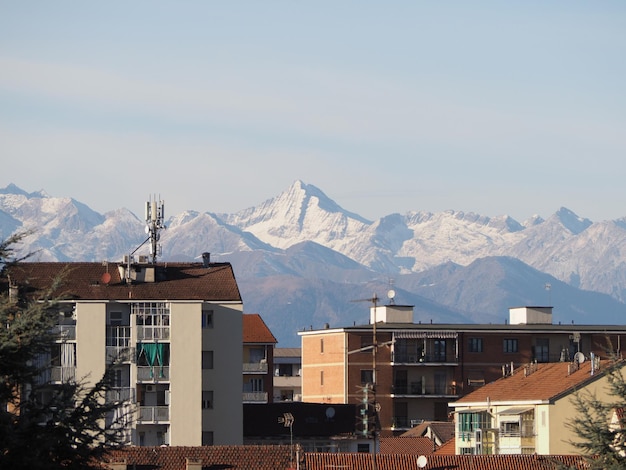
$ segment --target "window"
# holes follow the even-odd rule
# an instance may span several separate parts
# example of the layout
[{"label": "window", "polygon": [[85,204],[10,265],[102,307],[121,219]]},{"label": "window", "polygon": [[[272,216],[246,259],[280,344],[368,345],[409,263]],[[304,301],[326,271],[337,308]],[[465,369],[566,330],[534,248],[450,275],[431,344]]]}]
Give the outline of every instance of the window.
[{"label": "window", "polygon": [[370,451],[370,445],[367,443],[361,443],[357,444],[357,452],[362,453],[369,453]]},{"label": "window", "polygon": [[503,342],[503,352],[506,353],[517,353],[518,351],[518,340],[516,339],[504,339]]},{"label": "window", "polygon": [[374,383],[373,376],[373,370],[371,369],[364,369],[360,371],[360,373],[361,385],[372,384]]},{"label": "window", "polygon": [[468,351],[474,353],[482,353],[483,351],[483,339],[481,338],[469,338]]},{"label": "window", "polygon": [[442,339],[438,339],[434,340],[434,360],[437,361],[441,362],[446,360],[446,340]]},{"label": "window", "polygon": [[320,385],[324,386],[324,371],[320,371]]},{"label": "window", "polygon": [[211,329],[213,328],[213,314],[214,314],[213,310],[208,310],[210,311],[203,311],[202,314],[202,328],[206,328]]},{"label": "window", "polygon": [[324,339],[322,339],[324,338],[320,339],[320,353],[324,353]]},{"label": "window", "polygon": [[212,446],[213,444],[214,439],[212,431],[203,431],[202,434],[202,446]]},{"label": "window", "polygon": [[373,336],[369,335],[364,335],[360,337],[361,343],[361,348],[365,348],[373,345]]},{"label": "window", "polygon": [[120,326],[122,325],[123,315],[121,311],[113,311],[109,313],[109,325],[114,326]]},{"label": "window", "polygon": [[202,409],[213,409],[213,397],[214,393],[211,389],[211,391],[203,391],[202,394]]},{"label": "window", "polygon": [[537,362],[549,362],[549,338],[537,338],[535,341],[534,352],[534,356]]},{"label": "window", "polygon": [[169,304],[164,302],[139,302],[131,304],[131,314],[135,314],[138,334],[138,340],[169,340],[170,310]]},{"label": "window", "polygon": [[202,368],[203,370],[212,369],[214,368],[214,351],[202,351]]}]

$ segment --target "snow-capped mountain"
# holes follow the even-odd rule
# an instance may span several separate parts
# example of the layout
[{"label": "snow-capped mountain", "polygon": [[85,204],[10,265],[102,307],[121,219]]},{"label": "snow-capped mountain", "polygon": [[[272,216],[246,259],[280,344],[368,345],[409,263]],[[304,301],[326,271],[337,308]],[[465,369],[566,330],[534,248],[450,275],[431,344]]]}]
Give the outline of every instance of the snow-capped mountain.
[{"label": "snow-capped mountain", "polygon": [[[563,207],[545,220],[537,216],[521,223],[505,215],[493,217],[455,211],[435,213],[420,211],[388,215],[372,222],[342,208],[314,186],[296,181],[280,195],[235,214],[186,211],[169,218],[161,237],[162,260],[194,260],[207,250],[215,260],[232,262],[243,294],[245,311],[261,313],[283,346],[298,341],[294,330],[329,322],[337,325],[367,322],[367,307],[349,300],[371,297],[372,292],[384,293],[393,281],[398,302],[416,305],[416,314],[435,321],[502,321],[509,306],[553,303],[562,320],[589,323],[623,323],[626,293],[626,219],[594,223]],[[34,260],[49,261],[117,261],[145,242],[144,221],[126,209],[115,209],[100,215],[75,199],[50,197],[44,191],[29,193],[12,184],[0,191],[0,239],[15,232],[34,229],[21,246],[21,253],[36,252]],[[145,254],[148,246],[142,246],[136,253]]]}]

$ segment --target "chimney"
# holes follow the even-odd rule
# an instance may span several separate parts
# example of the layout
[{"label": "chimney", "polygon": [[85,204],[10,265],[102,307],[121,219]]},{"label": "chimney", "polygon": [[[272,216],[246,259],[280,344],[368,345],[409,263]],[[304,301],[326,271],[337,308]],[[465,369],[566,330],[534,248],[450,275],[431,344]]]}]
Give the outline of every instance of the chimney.
[{"label": "chimney", "polygon": [[210,262],[210,253],[208,252],[204,252],[202,253],[203,267],[205,268],[209,268]]}]

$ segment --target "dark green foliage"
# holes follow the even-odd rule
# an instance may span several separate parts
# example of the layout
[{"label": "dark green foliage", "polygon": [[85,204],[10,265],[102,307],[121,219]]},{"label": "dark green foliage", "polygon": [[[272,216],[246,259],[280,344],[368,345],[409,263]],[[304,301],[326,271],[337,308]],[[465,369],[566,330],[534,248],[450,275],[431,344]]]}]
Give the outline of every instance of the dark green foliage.
[{"label": "dark green foliage", "polygon": [[[43,368],[38,365],[41,355],[47,353],[56,338],[54,328],[58,320],[58,311],[54,300],[50,300],[47,292],[38,299],[19,299],[8,295],[8,280],[2,276],[3,291],[0,296],[0,469],[44,469],[99,468],[98,459],[111,448],[120,444],[123,438],[117,427],[128,415],[112,419],[114,410],[124,410],[119,402],[105,401],[105,397],[112,384],[109,369],[95,385],[87,386],[85,379],[52,385],[42,379]],[[19,234],[0,244],[0,268],[17,261],[10,258],[13,244],[22,240]],[[51,286],[51,292],[57,286]]]}]

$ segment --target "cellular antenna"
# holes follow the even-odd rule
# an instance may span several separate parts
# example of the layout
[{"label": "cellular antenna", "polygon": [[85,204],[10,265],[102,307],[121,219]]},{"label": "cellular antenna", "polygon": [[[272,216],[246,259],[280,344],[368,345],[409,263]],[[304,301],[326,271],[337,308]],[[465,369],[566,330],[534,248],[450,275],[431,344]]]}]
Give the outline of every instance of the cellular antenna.
[{"label": "cellular antenna", "polygon": [[150,255],[152,259],[152,263],[155,264],[157,260],[157,256],[162,254],[161,245],[157,244],[160,238],[160,231],[166,228],[164,221],[164,201],[160,200],[157,202],[156,195],[153,200],[152,196],[146,203],[145,213],[146,227],[146,232],[149,236],[150,246]]}]

